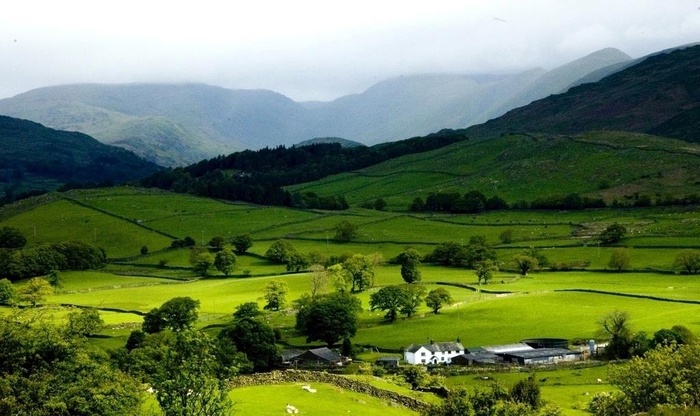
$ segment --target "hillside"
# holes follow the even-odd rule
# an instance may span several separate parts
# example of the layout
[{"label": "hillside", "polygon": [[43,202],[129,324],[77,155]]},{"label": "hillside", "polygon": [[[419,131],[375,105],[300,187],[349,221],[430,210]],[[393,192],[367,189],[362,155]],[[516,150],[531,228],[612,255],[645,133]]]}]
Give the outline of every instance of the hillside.
[{"label": "hillside", "polygon": [[138,157],[129,151],[116,147],[105,145],[82,133],[66,132],[47,128],[39,124],[29,121],[0,116],[0,190],[3,195],[20,193],[35,190],[52,190],[66,183],[88,183],[121,182],[139,179],[158,171],[159,167]]},{"label": "hillside", "polygon": [[316,182],[288,187],[291,192],[312,192],[322,195],[343,195],[352,206],[383,197],[392,209],[405,210],[415,197],[425,198],[430,193],[453,192],[464,193],[471,190],[478,190],[488,196],[498,195],[512,204],[521,200],[531,202],[538,198],[576,193],[603,199],[609,203],[616,199],[625,203],[633,203],[636,198],[644,194],[654,199],[662,199],[667,195],[681,197],[700,192],[700,146],[677,140],[623,132],[595,132],[575,136],[535,135],[509,135],[496,140],[464,141],[428,152],[400,157],[365,169],[332,176]]},{"label": "hillside", "polygon": [[511,111],[499,118],[467,129],[467,135],[481,137],[497,137],[501,134],[515,132],[534,132],[564,134],[573,134],[594,130],[615,130],[656,134],[696,142],[700,141],[697,131],[700,126],[700,45],[651,56],[635,65],[607,77],[596,83],[585,84],[571,89],[565,93],[549,97]]},{"label": "hillside", "polygon": [[298,103],[278,93],[262,90],[234,90],[199,84],[131,84],[121,85],[87,84],[58,86],[35,89],[0,101],[0,114],[32,120],[57,129],[84,132],[103,142],[132,150],[140,156],[164,166],[182,166],[204,159],[241,150],[290,145],[315,137],[340,137],[366,144],[373,144],[427,134],[446,128],[462,128],[502,114],[511,108],[562,90],[589,72],[630,59],[622,52],[607,49],[590,55],[548,72],[540,68],[513,74],[432,74],[407,76],[381,81],[361,93],[342,97],[330,102]]}]

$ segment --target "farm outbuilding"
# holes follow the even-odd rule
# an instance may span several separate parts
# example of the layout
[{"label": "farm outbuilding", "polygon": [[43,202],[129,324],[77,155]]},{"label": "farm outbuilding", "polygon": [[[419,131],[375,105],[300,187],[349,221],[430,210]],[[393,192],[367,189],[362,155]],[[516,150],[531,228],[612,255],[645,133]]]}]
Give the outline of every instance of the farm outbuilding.
[{"label": "farm outbuilding", "polygon": [[381,357],[375,361],[375,364],[382,367],[387,368],[395,368],[399,367],[400,358],[396,357],[392,357],[386,356],[388,357]]},{"label": "farm outbuilding", "polygon": [[563,362],[580,360],[582,356],[582,352],[560,348],[542,348],[536,349],[504,353],[503,358],[505,362],[516,363],[522,365],[526,365],[541,364]]}]

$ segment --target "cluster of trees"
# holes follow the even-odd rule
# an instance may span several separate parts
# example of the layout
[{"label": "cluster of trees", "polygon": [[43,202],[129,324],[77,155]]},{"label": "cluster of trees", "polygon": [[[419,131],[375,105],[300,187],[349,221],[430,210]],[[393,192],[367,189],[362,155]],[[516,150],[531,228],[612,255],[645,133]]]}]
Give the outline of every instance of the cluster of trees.
[{"label": "cluster of trees", "polygon": [[697,409],[700,405],[700,342],[661,344],[640,356],[634,357],[624,365],[616,366],[610,370],[611,383],[619,389],[611,393],[600,393],[595,395],[590,402],[587,410],[597,416],[643,414],[641,413],[658,414],[693,414],[692,409]]},{"label": "cluster of trees", "polygon": [[302,196],[294,196],[282,190],[283,186],[312,181],[334,174],[364,168],[403,155],[428,151],[467,139],[461,131],[443,130],[424,137],[417,137],[401,141],[386,143],[371,147],[360,147],[345,148],[336,143],[323,143],[306,146],[287,148],[283,146],[261,149],[256,151],[248,150],[199,162],[186,167],[164,170],[142,180],[141,184],[146,187],[156,187],[182,193],[190,193],[203,196],[232,200],[239,200],[262,204],[292,206],[310,198]]},{"label": "cluster of trees", "polygon": [[372,311],[377,310],[381,310],[386,312],[385,319],[390,322],[394,322],[397,318],[399,314],[403,314],[410,318],[424,302],[428,306],[432,309],[433,313],[438,314],[440,310],[444,306],[452,304],[453,300],[449,291],[443,288],[437,288],[432,290],[426,294],[426,289],[422,286],[414,284],[405,284],[401,285],[393,285],[383,287],[376,292],[370,295],[370,306]]},{"label": "cluster of trees", "polygon": [[292,206],[300,208],[309,209],[336,210],[345,210],[349,208],[349,205],[344,196],[320,196],[313,192],[305,192],[301,193],[292,193]]},{"label": "cluster of trees", "polygon": [[531,415],[552,416],[560,414],[560,410],[553,406],[545,406],[541,397],[539,385],[532,374],[527,378],[519,381],[510,388],[506,389],[498,383],[493,383],[489,389],[476,389],[471,392],[464,389],[458,389],[450,392],[442,403],[433,405],[422,414],[436,416],[459,416],[468,415],[481,416],[504,415],[520,415],[527,416]]},{"label": "cluster of trees", "polygon": [[307,342],[320,341],[326,343],[329,348],[343,339],[345,345],[357,332],[357,316],[362,310],[361,300],[347,292],[335,292],[314,296],[304,296],[296,301],[296,329],[307,337]]},{"label": "cluster of trees", "polygon": [[45,315],[33,309],[17,309],[0,317],[0,357],[0,414],[19,414],[40,416],[59,415],[114,415],[139,414],[141,410],[141,388],[138,381],[111,365],[111,361],[106,354],[97,352],[86,344],[85,334],[95,330],[94,310],[70,312],[67,323],[57,324]]},{"label": "cluster of trees", "polygon": [[616,310],[607,314],[601,319],[599,323],[602,333],[608,338],[609,342],[604,351],[606,357],[612,359],[624,359],[637,356],[642,356],[646,353],[659,347],[671,344],[677,345],[694,344],[698,341],[697,337],[687,328],[681,325],[676,325],[669,329],[667,328],[661,329],[655,332],[651,338],[643,331],[635,332],[632,330],[630,322],[630,314],[625,311]]},{"label": "cluster of trees", "polygon": [[451,242],[442,243],[436,247],[432,253],[425,257],[426,262],[442,264],[442,265],[456,267],[464,267],[474,269],[477,264],[489,260],[495,262],[497,258],[496,253],[492,246],[487,241],[485,236],[471,236],[467,245]]},{"label": "cluster of trees", "polygon": [[456,193],[432,193],[427,196],[425,201],[419,197],[415,198],[408,209],[413,212],[441,212],[464,213],[477,213],[489,210],[501,210],[509,208],[507,202],[499,196],[493,196],[488,198],[480,192],[476,190],[472,190],[463,195]]},{"label": "cluster of trees", "polygon": [[73,241],[26,247],[26,238],[16,229],[9,227],[4,227],[0,232],[0,278],[6,278],[12,281],[45,275],[58,270],[78,270],[97,269],[103,267],[106,261],[106,253],[101,249],[83,242]]}]

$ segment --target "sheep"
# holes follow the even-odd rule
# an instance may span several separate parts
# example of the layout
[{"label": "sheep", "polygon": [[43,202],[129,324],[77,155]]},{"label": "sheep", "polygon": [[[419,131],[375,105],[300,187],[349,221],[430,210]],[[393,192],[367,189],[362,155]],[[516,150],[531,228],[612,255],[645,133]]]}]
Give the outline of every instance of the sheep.
[{"label": "sheep", "polygon": [[297,414],[299,413],[298,409],[295,406],[288,404],[286,406],[286,412],[290,414]]},{"label": "sheep", "polygon": [[602,384],[603,382],[603,380],[599,378],[597,380],[597,384]]}]

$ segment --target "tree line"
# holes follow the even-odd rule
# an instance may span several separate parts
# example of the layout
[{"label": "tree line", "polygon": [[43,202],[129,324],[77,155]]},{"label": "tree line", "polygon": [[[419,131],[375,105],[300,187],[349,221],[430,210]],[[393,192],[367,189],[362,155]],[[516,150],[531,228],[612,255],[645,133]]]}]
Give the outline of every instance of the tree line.
[{"label": "tree line", "polygon": [[[207,160],[185,167],[164,170],[142,180],[141,185],[147,187],[155,187],[181,193],[190,193],[201,196],[271,205],[298,206],[303,204],[328,202],[309,194],[293,195],[282,190],[283,186],[312,181],[334,174],[368,167],[399,156],[433,150],[468,138],[459,131],[446,129],[430,135],[367,147],[346,148],[337,143],[321,143],[298,147],[281,146],[256,150],[247,150]],[[323,207],[323,209],[344,209]],[[331,201],[331,207],[336,205]]]}]

